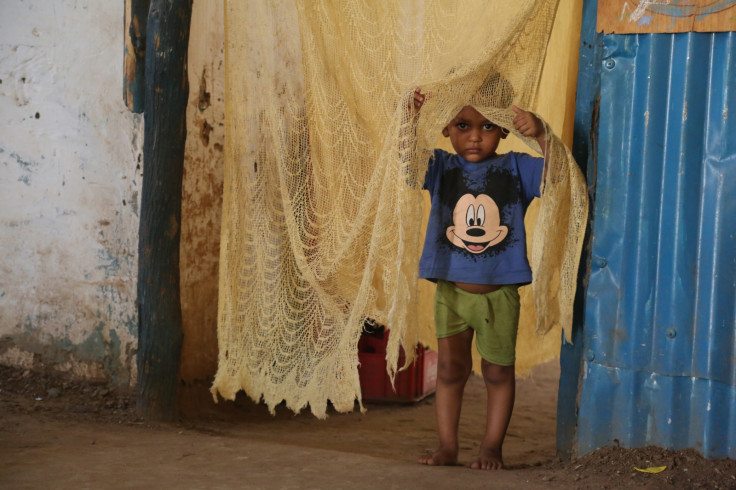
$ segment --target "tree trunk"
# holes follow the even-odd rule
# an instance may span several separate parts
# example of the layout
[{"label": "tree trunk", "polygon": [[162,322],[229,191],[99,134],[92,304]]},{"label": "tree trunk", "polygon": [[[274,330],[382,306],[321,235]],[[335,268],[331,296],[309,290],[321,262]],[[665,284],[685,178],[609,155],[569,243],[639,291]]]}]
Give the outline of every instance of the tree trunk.
[{"label": "tree trunk", "polygon": [[186,128],[186,109],[188,98],[187,55],[192,7],[192,0],[151,0],[147,24],[145,64],[144,159],[140,224],[138,296],[139,312],[138,383],[137,409],[143,417],[150,420],[172,421],[176,416],[182,337],[179,261],[182,181]]}]

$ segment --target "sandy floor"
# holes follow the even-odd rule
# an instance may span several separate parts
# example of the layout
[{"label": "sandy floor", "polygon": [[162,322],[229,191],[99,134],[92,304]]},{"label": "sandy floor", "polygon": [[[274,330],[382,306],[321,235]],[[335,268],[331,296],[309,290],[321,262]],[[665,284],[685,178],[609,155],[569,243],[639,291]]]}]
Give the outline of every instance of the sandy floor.
[{"label": "sandy floor", "polygon": [[[188,387],[185,396],[189,401],[179,423],[151,426],[137,419],[130,399],[101,387],[75,385],[44,377],[2,369],[0,383],[0,487],[5,488],[503,488],[736,488],[736,461],[705,462],[692,452],[603,450],[581,460],[561,462],[555,460],[556,383],[560,372],[555,362],[537,367],[530,378],[518,382],[516,406],[504,450],[509,470],[489,473],[470,469],[463,466],[436,468],[415,463],[422,451],[435,449],[434,398],[410,405],[367,405],[368,413],[333,414],[323,422],[306,413],[295,415],[284,408],[272,417],[264,407],[243,399],[214,405],[206,395],[206,385]],[[485,393],[481,379],[474,376],[468,386],[461,423],[461,463],[468,464],[476,453],[483,428]],[[632,466],[653,466],[667,463],[669,470],[657,475],[637,473]]]}]

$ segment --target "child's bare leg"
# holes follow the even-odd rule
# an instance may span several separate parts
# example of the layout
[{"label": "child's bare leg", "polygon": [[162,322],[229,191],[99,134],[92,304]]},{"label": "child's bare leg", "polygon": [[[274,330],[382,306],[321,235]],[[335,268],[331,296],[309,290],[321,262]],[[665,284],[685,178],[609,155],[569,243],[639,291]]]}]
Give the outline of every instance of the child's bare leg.
[{"label": "child's bare leg", "polygon": [[486,431],[480,448],[478,459],[470,466],[473,468],[494,470],[503,468],[502,446],[511,417],[515,396],[515,366],[501,366],[482,360],[482,367],[483,375],[487,390],[487,412]]},{"label": "child's bare leg", "polygon": [[435,397],[436,405],[436,414],[439,437],[439,448],[433,453],[422,456],[418,462],[429,465],[453,465],[457,464],[459,446],[458,433],[463,391],[472,369],[471,345],[474,332],[469,329],[450,337],[438,339],[438,361],[437,384]]}]

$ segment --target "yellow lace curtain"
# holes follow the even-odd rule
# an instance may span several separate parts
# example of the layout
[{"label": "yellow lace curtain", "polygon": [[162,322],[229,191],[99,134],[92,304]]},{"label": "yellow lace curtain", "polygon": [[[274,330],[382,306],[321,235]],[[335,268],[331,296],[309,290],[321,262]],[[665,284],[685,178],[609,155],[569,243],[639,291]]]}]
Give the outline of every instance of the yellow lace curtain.
[{"label": "yellow lace curtain", "polygon": [[[272,409],[283,400],[295,412],[308,405],[316,416],[325,417],[328,399],[338,411],[350,411],[360,399],[357,345],[366,317],[390,327],[387,365],[396,371],[400,344],[410,353],[417,340],[417,268],[422,245],[422,194],[414,183],[423,181],[429,155],[443,126],[465,105],[472,104],[493,121],[510,129],[513,113],[494,91],[479,90],[490,77],[504,77],[513,89],[513,104],[532,108],[557,4],[557,0],[477,1],[384,0],[367,2],[331,0],[245,2],[226,0],[226,165],[221,250],[218,338],[220,359],[212,391],[231,400],[241,388],[254,400],[263,400]],[[539,330],[570,326],[578,260],[587,210],[585,183],[567,148],[548,131],[552,153],[531,254],[535,278],[533,287]],[[405,109],[415,87],[432,94],[416,120]]]}]

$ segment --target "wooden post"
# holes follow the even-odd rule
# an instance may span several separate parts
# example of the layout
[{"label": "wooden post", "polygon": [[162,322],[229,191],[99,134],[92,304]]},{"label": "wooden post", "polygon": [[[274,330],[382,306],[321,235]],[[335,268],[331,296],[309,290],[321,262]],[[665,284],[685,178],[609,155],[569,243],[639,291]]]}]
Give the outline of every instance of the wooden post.
[{"label": "wooden post", "polygon": [[183,166],[186,131],[186,109],[188,98],[187,58],[192,6],[192,0],[151,0],[147,24],[147,36],[145,64],[144,158],[140,223],[138,297],[139,306],[138,389],[137,409],[143,417],[150,420],[172,421],[176,416],[182,336],[180,292],[179,255]]},{"label": "wooden post", "polygon": [[150,0],[125,0],[125,41],[124,64],[124,84],[123,95],[124,101],[131,112],[140,113],[144,111],[145,91],[145,60],[147,19],[149,8]]}]

